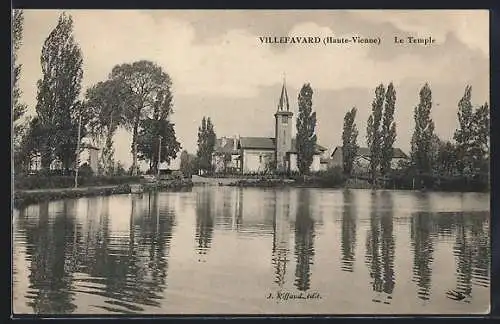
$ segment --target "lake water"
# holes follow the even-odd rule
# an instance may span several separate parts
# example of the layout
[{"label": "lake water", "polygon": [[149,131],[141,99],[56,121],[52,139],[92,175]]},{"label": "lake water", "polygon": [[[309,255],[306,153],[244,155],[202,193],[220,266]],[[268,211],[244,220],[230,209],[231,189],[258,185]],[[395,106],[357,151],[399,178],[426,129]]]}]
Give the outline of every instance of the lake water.
[{"label": "lake water", "polygon": [[13,211],[13,304],[15,313],[88,314],[368,314],[405,314],[472,314],[488,312],[490,295],[489,195],[473,193],[420,193],[405,191],[340,190],[291,188],[275,189],[221,187],[195,187],[191,192],[164,192],[72,199],[44,203]]}]

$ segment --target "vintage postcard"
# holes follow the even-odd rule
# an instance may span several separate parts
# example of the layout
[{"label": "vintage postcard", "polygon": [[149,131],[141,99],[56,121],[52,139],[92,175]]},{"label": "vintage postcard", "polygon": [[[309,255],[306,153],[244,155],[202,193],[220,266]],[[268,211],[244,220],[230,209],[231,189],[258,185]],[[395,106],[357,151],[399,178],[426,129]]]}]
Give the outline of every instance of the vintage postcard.
[{"label": "vintage postcard", "polygon": [[156,314],[355,315],[386,314],[487,314],[490,310],[490,296],[489,11],[481,10],[31,10],[12,10],[12,151],[13,171],[12,249],[13,314],[47,315]]}]

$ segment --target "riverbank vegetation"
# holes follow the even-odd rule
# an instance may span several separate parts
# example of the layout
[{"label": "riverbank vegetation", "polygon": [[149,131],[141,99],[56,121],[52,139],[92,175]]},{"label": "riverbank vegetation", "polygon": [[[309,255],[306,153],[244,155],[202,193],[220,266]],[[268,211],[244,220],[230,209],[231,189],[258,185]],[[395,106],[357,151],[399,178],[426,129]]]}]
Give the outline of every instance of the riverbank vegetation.
[{"label": "riverbank vegetation", "polygon": [[[43,186],[66,186],[70,180],[58,177],[48,179],[51,170],[58,169],[67,176],[71,175],[81,164],[80,155],[84,148],[82,139],[88,140],[91,146],[99,148],[98,167],[94,170],[99,177],[82,177],[78,184],[131,181],[135,178],[118,178],[114,180],[107,178],[116,176],[119,166],[114,160],[113,138],[119,127],[132,132],[131,150],[132,158],[132,166],[129,171],[129,176],[133,177],[138,175],[138,160],[149,161],[150,169],[156,174],[160,163],[168,162],[176,156],[181,147],[176,138],[174,126],[170,121],[173,110],[173,95],[171,78],[160,66],[153,62],[145,60],[114,65],[107,78],[91,86],[82,94],[83,60],[84,56],[78,43],[73,34],[73,21],[71,15],[64,13],[60,15],[56,25],[47,37],[41,49],[41,63],[42,77],[37,83],[37,99],[34,116],[26,116],[27,107],[19,101],[21,93],[18,86],[18,81],[21,75],[21,66],[16,62],[17,52],[22,44],[23,20],[23,10],[15,10],[13,15],[14,43],[13,50],[14,126],[14,166],[16,181],[27,187],[38,185]],[[24,178],[22,174],[27,174],[33,171],[33,161],[38,161],[36,171],[43,173],[45,178]]]}]

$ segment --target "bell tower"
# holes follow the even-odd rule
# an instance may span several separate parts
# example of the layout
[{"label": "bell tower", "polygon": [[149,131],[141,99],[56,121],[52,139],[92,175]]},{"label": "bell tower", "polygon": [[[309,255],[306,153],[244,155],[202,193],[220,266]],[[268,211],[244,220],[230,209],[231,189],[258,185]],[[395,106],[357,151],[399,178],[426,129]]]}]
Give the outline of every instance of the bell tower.
[{"label": "bell tower", "polygon": [[284,78],[280,97],[275,115],[275,158],[277,171],[284,172],[289,169],[289,163],[287,154],[292,148],[292,118],[293,114],[289,108],[289,101],[286,86],[286,82]]}]

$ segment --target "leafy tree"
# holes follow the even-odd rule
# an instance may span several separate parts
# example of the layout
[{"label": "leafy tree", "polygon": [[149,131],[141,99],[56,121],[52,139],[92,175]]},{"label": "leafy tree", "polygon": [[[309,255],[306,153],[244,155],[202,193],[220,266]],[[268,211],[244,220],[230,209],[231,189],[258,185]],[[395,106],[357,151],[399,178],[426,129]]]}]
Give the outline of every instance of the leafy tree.
[{"label": "leafy tree", "polygon": [[441,171],[441,167],[439,164],[439,155],[441,148],[444,144],[437,134],[433,134],[430,141],[430,149],[429,154],[431,162],[431,170],[435,173],[440,173]]},{"label": "leafy tree", "polygon": [[474,137],[472,153],[474,158],[474,169],[485,171],[489,171],[489,147],[490,123],[489,108],[488,103],[481,106],[474,112],[472,124]]},{"label": "leafy tree", "polygon": [[189,154],[187,150],[183,150],[181,153],[180,158],[180,170],[185,177],[190,177],[195,173],[196,167],[195,163],[196,157],[195,155]]},{"label": "leafy tree", "polygon": [[367,128],[367,141],[368,147],[370,151],[370,175],[372,179],[372,184],[375,185],[375,183],[377,172],[380,166],[381,154],[381,148],[383,141],[383,137],[380,128],[382,119],[383,107],[385,96],[385,89],[383,84],[380,84],[375,90],[375,97],[372,103],[372,112],[368,119]]},{"label": "leafy tree", "polygon": [[316,122],[316,112],[312,111],[312,101],[313,91],[309,83],[306,83],[301,89],[298,96],[298,117],[296,122],[297,134],[296,144],[297,146],[297,160],[298,168],[301,174],[307,174],[313,161],[317,139],[315,132]]},{"label": "leafy tree", "polygon": [[[161,162],[171,163],[169,162],[176,157],[181,147],[179,142],[176,139],[174,125],[167,120],[157,120],[150,118],[141,121],[141,126],[138,135],[137,142],[138,158],[141,160],[145,160],[149,161],[150,170],[156,173],[158,170],[158,153],[161,154],[160,158]],[[159,147],[161,142],[161,150]]]},{"label": "leafy tree", "polygon": [[467,85],[463,96],[458,103],[458,112],[457,114],[459,123],[459,127],[455,132],[453,137],[457,144],[458,165],[459,171],[463,174],[468,171],[472,171],[473,166],[472,155],[472,149],[474,142],[474,129],[473,125],[474,113],[471,101],[471,86]]},{"label": "leafy tree", "polygon": [[457,161],[457,154],[456,156],[457,151],[455,146],[449,141],[443,142],[441,140],[439,147],[436,164],[439,174],[446,175],[453,175],[456,167]]},{"label": "leafy tree", "polygon": [[42,168],[47,169],[55,156],[62,161],[64,167],[67,171],[76,158],[75,154],[77,143],[78,113],[81,106],[77,100],[81,89],[81,80],[83,75],[81,51],[73,36],[73,19],[64,13],[59,18],[57,26],[51,32],[44,43],[41,56],[42,78],[38,82],[37,102],[36,109],[39,121],[44,135],[40,148],[42,156]]},{"label": "leafy tree", "polygon": [[346,176],[350,176],[352,172],[353,165],[358,149],[357,141],[358,131],[355,123],[355,119],[357,110],[354,106],[352,109],[345,114],[344,121],[343,131],[342,135],[343,145],[342,149],[343,161],[343,171]]},{"label": "leafy tree", "polygon": [[19,80],[22,66],[17,63],[18,57],[18,52],[22,44],[22,39],[24,18],[23,11],[18,9],[13,10],[12,27],[12,71],[11,69],[12,77],[12,101],[13,107],[12,118],[14,125],[14,152],[17,153],[23,133],[24,127],[20,120],[25,113],[27,108],[25,104],[22,104],[19,100],[21,95],[21,91],[19,87]]},{"label": "leafy tree", "polygon": [[432,92],[427,82],[422,88],[420,92],[420,103],[415,107],[414,112],[415,127],[411,143],[411,158],[419,175],[430,173],[432,166],[432,162],[431,143],[434,132],[434,123],[430,116],[432,105]]},{"label": "leafy tree", "polygon": [[150,169],[156,173],[158,170],[158,153],[161,154],[160,161],[170,163],[171,159],[175,158],[180,149],[180,144],[176,139],[174,125],[169,120],[169,116],[173,113],[172,104],[172,95],[169,83],[166,88],[156,94],[156,98],[152,104],[152,118],[148,117],[141,121],[137,142],[138,146],[139,159],[144,160],[149,160],[150,164]]},{"label": "leafy tree", "polygon": [[109,175],[113,174],[114,158],[113,137],[119,126],[125,124],[124,112],[125,108],[121,99],[128,95],[125,88],[121,87],[119,83],[114,80],[108,80],[99,82],[87,90],[85,97],[85,108],[86,112],[89,116],[89,121],[87,125],[89,135],[93,138],[101,149],[100,164],[105,174]]},{"label": "leafy tree", "polygon": [[210,118],[203,117],[201,125],[198,130],[198,141],[197,160],[199,169],[208,172],[212,171],[212,155],[214,151],[216,140],[216,136],[213,125]]},{"label": "leafy tree", "polygon": [[22,138],[19,149],[19,153],[20,163],[24,166],[27,172],[30,162],[34,158],[38,148],[41,146],[46,135],[38,117],[36,116],[29,120],[29,121],[26,133]]},{"label": "leafy tree", "polygon": [[394,121],[394,115],[396,98],[396,94],[392,81],[388,87],[385,96],[385,103],[383,115],[382,128],[382,145],[381,150],[380,163],[381,173],[385,176],[391,169],[391,162],[393,155],[393,145],[395,141],[396,137],[396,124]]},{"label": "leafy tree", "polygon": [[[158,97],[170,93],[171,81],[170,76],[163,71],[161,67],[154,63],[146,60],[142,60],[130,64],[127,63],[115,66],[109,77],[122,85],[128,95],[122,98],[122,105],[127,108],[124,114],[127,122],[125,126],[132,131],[132,140],[131,151],[133,160],[131,168],[133,175],[137,175],[138,143],[139,133],[141,121],[149,117],[154,108],[154,104],[158,104]],[[157,131],[163,128],[158,126]]]}]

